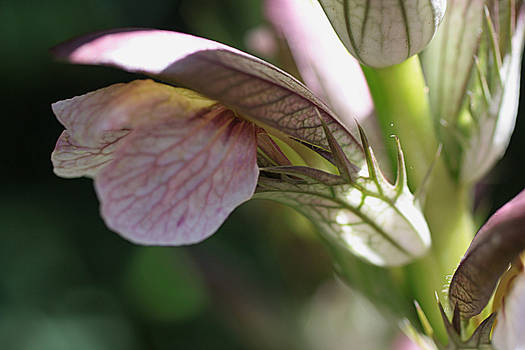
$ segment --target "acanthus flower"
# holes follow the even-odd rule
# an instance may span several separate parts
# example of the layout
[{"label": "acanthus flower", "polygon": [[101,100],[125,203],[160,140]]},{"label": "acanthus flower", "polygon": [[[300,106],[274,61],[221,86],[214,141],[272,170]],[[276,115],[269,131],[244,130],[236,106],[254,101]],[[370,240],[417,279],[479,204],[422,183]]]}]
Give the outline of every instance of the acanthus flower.
[{"label": "acanthus flower", "polygon": [[[94,177],[102,215],[109,227],[137,243],[179,245],[197,242],[212,235],[234,208],[254,195],[290,204],[315,222],[324,235],[348,248],[364,259],[379,265],[396,265],[403,264],[424,253],[430,244],[430,235],[424,219],[407,187],[402,154],[399,148],[398,182],[392,186],[382,175],[362,132],[362,147],[325,104],[299,82],[274,66],[247,54],[215,42],[180,33],[153,30],[127,29],[96,34],[62,44],[53,50],[56,56],[72,63],[114,66],[126,70],[145,74],[166,83],[145,80],[116,85],[54,104],[53,110],[66,129],[57,144],[53,157],[56,174],[67,177],[87,176]],[[327,159],[331,173],[310,164],[297,164],[289,154],[295,153]]]},{"label": "acanthus flower", "polygon": [[[459,324],[460,318],[468,320],[484,311],[498,285],[493,306],[495,312],[483,321],[469,341],[469,346],[479,346],[483,344],[489,349],[492,343],[495,350],[516,350],[525,348],[525,339],[522,331],[525,318],[525,276],[520,256],[525,250],[525,189],[501,208],[488,220],[478,232],[454,274],[449,289],[449,300],[451,308],[455,311],[455,330],[451,330],[451,339],[460,342],[462,330]],[[491,338],[491,327],[496,322]]]},{"label": "acanthus flower", "polygon": [[55,103],[52,109],[66,129],[59,139],[52,158],[56,175],[67,177],[89,176],[95,178],[95,187],[102,204],[101,211],[109,227],[135,242],[145,244],[188,244],[202,240],[215,231],[234,208],[251,197],[257,184],[258,170],[256,163],[256,141],[253,123],[236,118],[233,112],[222,106],[189,91],[148,80],[136,80],[127,84],[117,84],[77,97]]}]

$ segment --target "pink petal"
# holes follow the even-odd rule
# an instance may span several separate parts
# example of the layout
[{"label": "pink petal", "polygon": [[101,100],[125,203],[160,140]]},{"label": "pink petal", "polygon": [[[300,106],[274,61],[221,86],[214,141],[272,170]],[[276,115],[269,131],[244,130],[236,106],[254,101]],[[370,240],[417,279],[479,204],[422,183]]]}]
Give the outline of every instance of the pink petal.
[{"label": "pink petal", "polygon": [[212,106],[216,102],[204,98],[189,91],[148,80],[138,80],[125,84],[117,84],[80,96],[54,103],[52,107],[57,117],[67,130],[63,132],[58,141],[52,156],[55,174],[65,177],[95,176],[101,168],[109,163],[113,158],[113,153],[123,139],[131,130],[142,125],[171,118],[182,118],[196,115]]},{"label": "pink petal", "polygon": [[202,98],[181,98],[181,90],[168,85],[157,83],[151,80],[136,80],[126,84],[116,84],[76,97],[54,103],[52,108],[59,121],[67,128],[75,142],[86,147],[99,147],[100,139],[106,131],[113,130],[131,129],[141,125],[168,118],[192,115],[205,108],[210,106],[216,102]]},{"label": "pink petal", "polygon": [[61,135],[51,156],[55,174],[62,177],[69,178],[86,176],[93,177],[106,165],[113,159],[113,151],[120,145],[120,141],[129,133],[129,130],[107,131],[100,139],[99,144],[94,147],[88,147],[76,142],[69,131],[65,130]]},{"label": "pink petal", "polygon": [[368,116],[372,113],[373,106],[367,83],[358,61],[350,55],[335,32],[318,1],[290,0],[265,0],[266,12],[268,17],[277,29],[281,31],[286,39],[302,76],[308,86],[327,101],[344,121],[351,123],[353,118],[362,119]]},{"label": "pink petal", "polygon": [[97,192],[101,202],[101,212],[108,226],[129,240],[142,244],[177,245],[199,242],[214,233],[234,208],[252,197],[256,186],[258,175],[256,163],[256,143],[254,125],[234,117],[233,112],[219,106],[203,116],[186,119],[174,118],[136,129],[126,138],[125,143],[114,155],[115,159],[97,175],[95,183]]},{"label": "pink petal", "polygon": [[392,345],[392,350],[422,350],[422,348],[415,342],[407,336],[404,334],[399,334],[394,340],[393,344]]},{"label": "pink petal", "polygon": [[174,32],[138,29],[128,29],[101,33],[79,38],[56,47],[54,51],[57,56],[73,63],[115,66],[128,71],[144,73],[173,84],[179,84],[219,101],[248,117],[280,130],[291,136],[301,139],[318,146],[328,149],[322,125],[318,119],[316,109],[320,111],[322,116],[350,159],[356,164],[361,164],[363,159],[362,148],[350,133],[337,119],[325,104],[317,98],[306,87],[289,75],[275,67],[259,59],[227,46],[201,38]]}]

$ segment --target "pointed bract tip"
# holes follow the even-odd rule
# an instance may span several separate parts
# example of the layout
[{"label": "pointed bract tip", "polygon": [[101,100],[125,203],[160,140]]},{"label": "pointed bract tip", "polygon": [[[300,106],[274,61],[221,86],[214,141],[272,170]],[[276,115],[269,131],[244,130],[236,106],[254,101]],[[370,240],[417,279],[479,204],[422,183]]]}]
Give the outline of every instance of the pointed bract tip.
[{"label": "pointed bract tip", "polygon": [[395,187],[398,192],[402,192],[407,185],[406,162],[405,164],[404,154],[402,150],[400,139],[395,134],[394,137],[396,143],[397,157],[397,174],[395,183]]}]

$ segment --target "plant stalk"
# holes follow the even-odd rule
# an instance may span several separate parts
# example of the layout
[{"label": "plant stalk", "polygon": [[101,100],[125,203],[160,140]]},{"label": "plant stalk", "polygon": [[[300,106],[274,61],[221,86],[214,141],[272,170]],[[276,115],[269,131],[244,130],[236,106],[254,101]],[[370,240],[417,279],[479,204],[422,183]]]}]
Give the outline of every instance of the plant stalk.
[{"label": "plant stalk", "polygon": [[[446,343],[447,337],[435,299],[436,291],[443,304],[448,304],[444,298],[447,287],[447,277],[452,274],[472,239],[474,230],[469,199],[469,189],[457,184],[448,169],[442,157],[436,157],[439,142],[436,136],[425,83],[418,56],[414,56],[402,63],[389,67],[378,69],[362,66],[374,102],[376,114],[385,142],[392,168],[396,167],[396,156],[395,143],[386,141],[393,135],[399,136],[405,157],[409,186],[413,192],[422,193],[422,198],[418,198],[422,204],[424,213],[432,235],[433,244],[428,254],[405,268],[406,278],[409,284],[408,289],[412,291],[412,297],[419,302],[430,322],[438,339]],[[427,174],[432,167],[430,175],[427,179]]]}]

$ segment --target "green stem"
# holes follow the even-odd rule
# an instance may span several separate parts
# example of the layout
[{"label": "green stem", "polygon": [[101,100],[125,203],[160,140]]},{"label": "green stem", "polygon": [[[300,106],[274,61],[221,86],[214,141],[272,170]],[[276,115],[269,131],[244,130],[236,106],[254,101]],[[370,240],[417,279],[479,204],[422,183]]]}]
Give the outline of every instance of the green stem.
[{"label": "green stem", "polygon": [[[413,298],[419,302],[433,327],[436,337],[445,343],[447,338],[435,299],[435,292],[439,293],[441,301],[446,304],[443,293],[447,286],[446,279],[454,270],[469,244],[474,231],[470,212],[469,189],[459,186],[450,174],[441,156],[435,161],[431,176],[424,188],[425,198],[424,213],[432,235],[433,245],[427,256],[407,266],[405,270]],[[363,68],[375,106],[376,115],[385,140],[396,134],[400,139],[406,160],[409,185],[413,191],[422,184],[434,160],[438,146],[428,99],[426,86],[418,57],[414,56],[399,65],[378,69],[367,67]],[[395,167],[396,151],[394,142],[385,142],[392,166]]]},{"label": "green stem", "polygon": [[414,299],[418,301],[428,318],[438,339],[445,344],[448,339],[444,331],[442,320],[437,308],[435,297],[436,292],[445,309],[447,305],[447,297],[449,277],[453,274],[460,260],[471,241],[474,231],[474,227],[470,213],[470,207],[467,192],[450,184],[441,186],[451,178],[434,176],[427,195],[427,204],[424,208],[424,213],[432,235],[433,242],[431,250],[425,257],[409,265],[405,268]]},{"label": "green stem", "polygon": [[[426,90],[425,84],[417,56],[413,56],[403,63],[385,68],[377,69],[363,66],[363,71],[367,80],[374,103],[376,115],[385,140],[389,139],[394,135],[399,136],[408,165],[407,173],[411,190],[420,185],[436,153],[438,145],[434,132]],[[394,168],[396,163],[396,150],[394,141],[384,143]]]}]

